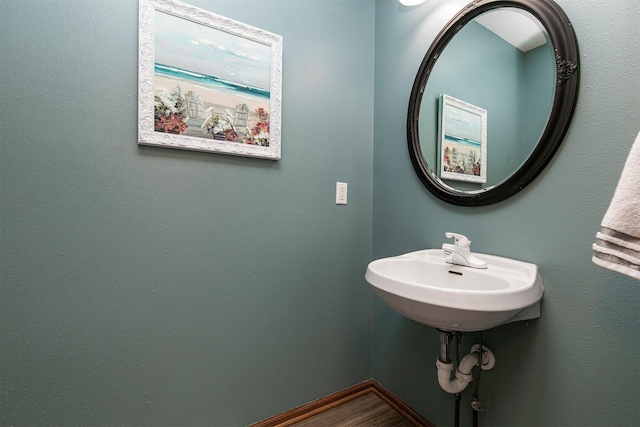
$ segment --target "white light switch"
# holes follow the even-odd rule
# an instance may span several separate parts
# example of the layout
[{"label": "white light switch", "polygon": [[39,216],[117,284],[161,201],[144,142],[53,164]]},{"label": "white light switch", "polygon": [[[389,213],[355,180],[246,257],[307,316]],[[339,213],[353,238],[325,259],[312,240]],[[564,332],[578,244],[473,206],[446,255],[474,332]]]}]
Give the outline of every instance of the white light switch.
[{"label": "white light switch", "polygon": [[347,203],[347,189],[348,185],[347,183],[337,182],[336,185],[336,204],[339,205],[346,205]]}]

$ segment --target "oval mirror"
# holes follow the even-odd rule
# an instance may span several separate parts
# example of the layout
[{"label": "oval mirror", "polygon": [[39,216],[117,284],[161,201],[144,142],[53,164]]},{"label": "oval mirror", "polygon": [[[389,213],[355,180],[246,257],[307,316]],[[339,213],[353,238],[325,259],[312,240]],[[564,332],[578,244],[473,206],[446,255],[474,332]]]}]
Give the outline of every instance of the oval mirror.
[{"label": "oval mirror", "polygon": [[524,188],[543,170],[558,149],[571,121],[577,98],[579,78],[579,57],[577,41],[571,24],[561,8],[551,0],[476,0],[459,12],[438,34],[421,64],[413,86],[409,103],[407,131],[411,161],[423,184],[435,195],[446,202],[463,206],[482,206],[502,201]]}]

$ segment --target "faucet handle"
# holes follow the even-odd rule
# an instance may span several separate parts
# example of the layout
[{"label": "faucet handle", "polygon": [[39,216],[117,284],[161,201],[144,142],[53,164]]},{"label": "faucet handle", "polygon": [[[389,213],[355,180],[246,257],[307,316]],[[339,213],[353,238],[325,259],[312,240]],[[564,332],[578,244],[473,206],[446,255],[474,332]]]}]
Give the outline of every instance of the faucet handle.
[{"label": "faucet handle", "polygon": [[461,234],[450,232],[446,232],[445,235],[448,238],[454,238],[454,245],[459,247],[466,248],[470,247],[471,241],[465,236]]}]

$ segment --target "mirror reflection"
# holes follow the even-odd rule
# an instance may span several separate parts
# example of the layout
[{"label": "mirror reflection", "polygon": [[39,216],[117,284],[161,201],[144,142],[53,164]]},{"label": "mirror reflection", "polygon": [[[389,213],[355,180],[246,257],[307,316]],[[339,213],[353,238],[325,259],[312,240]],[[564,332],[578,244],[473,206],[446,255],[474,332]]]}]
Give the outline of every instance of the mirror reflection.
[{"label": "mirror reflection", "polygon": [[[444,185],[460,191],[480,191],[500,184],[518,170],[536,147],[549,119],[555,95],[556,65],[553,46],[542,24],[527,11],[512,7],[504,7],[485,12],[466,24],[451,40],[435,63],[425,87],[420,106],[418,125],[421,152],[425,161]],[[443,94],[486,111],[486,152],[479,149],[480,141],[448,135],[442,125],[443,109]],[[460,174],[483,175],[483,179],[455,179],[455,170]],[[459,118],[461,122],[470,116],[465,112]],[[442,172],[444,166],[454,173]]]}]

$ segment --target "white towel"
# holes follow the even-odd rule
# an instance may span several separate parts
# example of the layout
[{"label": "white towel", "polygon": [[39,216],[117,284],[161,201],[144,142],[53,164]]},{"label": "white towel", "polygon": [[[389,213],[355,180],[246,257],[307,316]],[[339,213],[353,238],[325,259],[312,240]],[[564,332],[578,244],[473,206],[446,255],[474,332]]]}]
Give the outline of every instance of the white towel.
[{"label": "white towel", "polygon": [[631,149],[610,205],[602,221],[600,230],[596,235],[596,241],[593,245],[593,262],[601,266],[627,275],[640,280],[640,132]]}]

